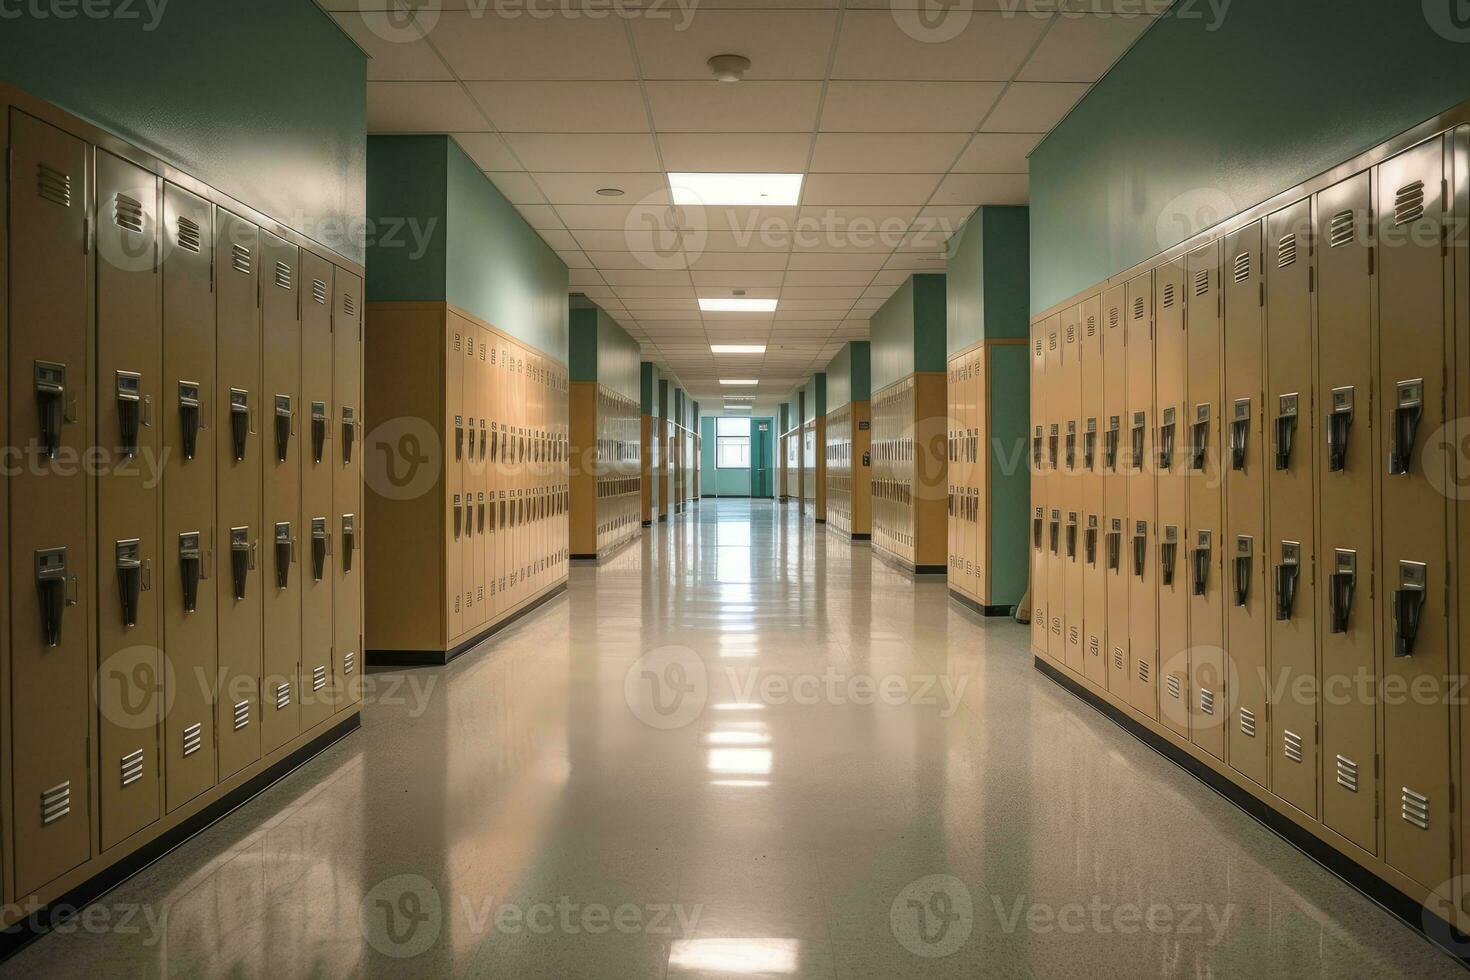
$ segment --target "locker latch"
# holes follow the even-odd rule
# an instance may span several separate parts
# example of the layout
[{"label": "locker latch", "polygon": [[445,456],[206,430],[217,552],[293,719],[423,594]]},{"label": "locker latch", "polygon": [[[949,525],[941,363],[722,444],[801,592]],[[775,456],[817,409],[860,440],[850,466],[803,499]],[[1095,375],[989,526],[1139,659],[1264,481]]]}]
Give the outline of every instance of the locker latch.
[{"label": "locker latch", "polygon": [[200,387],[198,383],[187,381],[178,381],[178,399],[181,439],[181,449],[185,460],[194,460],[197,448],[197,438],[201,422]]},{"label": "locker latch", "polygon": [[490,460],[493,462],[497,461],[498,451],[500,439],[499,426],[498,422],[490,422]]},{"label": "locker latch", "polygon": [[1144,464],[1144,453],[1147,419],[1146,412],[1139,411],[1133,414],[1130,436],[1131,440],[1132,468],[1141,472]]},{"label": "locker latch", "polygon": [[1179,530],[1177,525],[1165,525],[1162,530],[1160,549],[1160,581],[1163,586],[1173,586],[1179,536]]},{"label": "locker latch", "polygon": [[288,460],[290,439],[294,423],[294,412],[292,402],[292,397],[288,394],[276,394],[274,398],[275,412],[275,433],[276,455],[277,463],[284,463]]},{"label": "locker latch", "polygon": [[132,460],[137,454],[141,419],[142,400],[141,389],[141,377],[140,373],[120,370],[115,372],[115,390],[119,423],[119,455]]},{"label": "locker latch", "polygon": [[311,521],[312,553],[313,577],[315,581],[319,582],[323,580],[325,571],[325,563],[329,546],[329,536],[326,517],[313,517]]},{"label": "locker latch", "polygon": [[341,520],[341,526],[343,542],[341,562],[344,574],[351,573],[353,565],[353,554],[357,546],[356,520],[354,514],[343,514]]},{"label": "locker latch", "polygon": [[464,508],[463,518],[463,522],[464,531],[466,536],[471,536],[475,533],[474,522],[474,494],[468,491],[464,496],[463,504]]},{"label": "locker latch", "polygon": [[239,601],[245,599],[249,571],[255,567],[255,548],[250,539],[250,528],[247,526],[230,528],[230,543],[232,578],[235,599]]},{"label": "locker latch", "polygon": [[1140,520],[1135,522],[1133,537],[1133,571],[1136,578],[1143,578],[1145,569],[1147,546],[1147,536],[1148,526],[1147,521]]},{"label": "locker latch", "polygon": [[1077,542],[1078,516],[1075,511],[1068,511],[1065,540],[1066,556],[1071,560],[1075,562],[1077,555]]},{"label": "locker latch", "polygon": [[1211,408],[1209,403],[1201,403],[1196,406],[1196,417],[1191,426],[1190,468],[1195,471],[1204,469],[1205,456],[1207,451]]},{"label": "locker latch", "polygon": [[1250,535],[1238,535],[1236,539],[1235,553],[1233,561],[1234,577],[1234,605],[1243,608],[1248,603],[1252,573],[1253,539]]},{"label": "locker latch", "polygon": [[1298,415],[1298,393],[1279,395],[1278,404],[1278,412],[1274,422],[1274,466],[1277,471],[1284,471],[1289,468]]},{"label": "locker latch", "polygon": [[468,448],[468,457],[473,460],[476,455],[476,441],[475,418],[471,416],[466,419],[466,424]]},{"label": "locker latch", "polygon": [[1049,524],[1049,550],[1054,555],[1059,554],[1060,522],[1060,510],[1056,508],[1052,508]]},{"label": "locker latch", "polygon": [[486,446],[487,440],[487,434],[486,419],[480,418],[480,434],[479,457],[481,461],[485,461],[487,450]]},{"label": "locker latch", "polygon": [[1396,387],[1397,398],[1394,413],[1388,465],[1388,472],[1392,475],[1408,474],[1419,422],[1422,416],[1423,402],[1423,378],[1397,382]]},{"label": "locker latch", "polygon": [[1117,455],[1121,424],[1120,416],[1110,416],[1108,429],[1105,434],[1104,455],[1104,462],[1107,469],[1111,472],[1116,472]]},{"label": "locker latch", "polygon": [[476,516],[478,533],[485,533],[486,513],[485,495],[483,491],[478,493],[476,509]]},{"label": "locker latch", "polygon": [[1097,427],[1097,420],[1095,416],[1086,420],[1086,426],[1083,436],[1083,452],[1084,470],[1092,471],[1094,464]]},{"label": "locker latch", "polygon": [[1084,533],[1084,542],[1085,560],[1088,565],[1096,565],[1096,551],[1098,520],[1096,515],[1089,514],[1087,518],[1087,526]]},{"label": "locker latch", "polygon": [[1338,472],[1345,468],[1349,433],[1353,418],[1354,386],[1333,388],[1331,395],[1331,409],[1326,419],[1326,437],[1329,471]]},{"label": "locker latch", "polygon": [[[1065,442],[1064,456],[1066,467],[1069,471],[1075,470],[1077,425],[1075,420],[1068,420]],[[967,456],[968,454],[968,439],[967,441]]]},{"label": "locker latch", "polygon": [[142,578],[143,564],[141,558],[141,539],[134,538],[115,541],[115,561],[118,580],[122,622],[125,627],[136,626],[142,588]]},{"label": "locker latch", "polygon": [[1033,546],[1035,550],[1040,551],[1043,545],[1042,540],[1044,516],[1044,509],[1039,506],[1034,509],[1032,524],[1032,530]]},{"label": "locker latch", "polygon": [[1295,598],[1300,572],[1301,546],[1299,542],[1289,541],[1281,541],[1281,560],[1275,570],[1276,599],[1275,618],[1279,621],[1288,621],[1292,618]]},{"label": "locker latch", "polygon": [[199,532],[184,532],[179,535],[179,550],[181,594],[184,611],[189,614],[197,611],[199,582],[201,581],[203,566],[203,555],[201,545],[201,537]]},{"label": "locker latch", "polygon": [[1251,416],[1251,398],[1245,397],[1235,400],[1230,432],[1230,448],[1232,469],[1237,471],[1244,470]]},{"label": "locker latch", "polygon": [[462,533],[463,515],[461,508],[461,495],[455,494],[452,499],[453,518],[454,526],[454,534],[456,541],[460,538]]},{"label": "locker latch", "polygon": [[36,576],[42,615],[43,638],[47,647],[58,647],[61,643],[64,608],[76,602],[68,594],[67,549],[63,547],[35,551]]},{"label": "locker latch", "polygon": [[231,429],[233,444],[233,457],[237,462],[245,460],[250,423],[249,392],[243,389],[231,388],[229,393],[230,406]]},{"label": "locker latch", "polygon": [[1407,657],[1412,655],[1426,599],[1427,566],[1420,562],[1401,560],[1399,564],[1399,588],[1393,591],[1394,657]]},{"label": "locker latch", "polygon": [[275,526],[274,542],[275,547],[276,582],[278,590],[286,590],[289,585],[289,569],[294,560],[294,549],[295,543],[290,522],[277,522]]},{"label": "locker latch", "polygon": [[357,425],[355,409],[350,406],[342,406],[341,415],[343,465],[351,464]]},{"label": "locker latch", "polygon": [[1356,551],[1348,549],[1335,549],[1334,570],[1329,577],[1328,586],[1329,614],[1329,629],[1331,633],[1339,634],[1347,632],[1355,589],[1356,571]]},{"label": "locker latch", "polygon": [[1122,520],[1118,518],[1111,518],[1108,533],[1107,531],[1106,549],[1107,569],[1116,573],[1120,570],[1120,560],[1122,525]]},{"label": "locker latch", "polygon": [[1058,423],[1051,423],[1049,428],[1048,439],[1048,459],[1050,468],[1054,471],[1057,469],[1059,454],[1059,427]]},{"label": "locker latch", "polygon": [[462,460],[463,456],[465,433],[464,418],[461,414],[454,417],[455,437],[455,456],[456,460]]},{"label": "locker latch", "polygon": [[66,365],[54,362],[34,361],[34,374],[41,443],[47,457],[54,460],[61,443],[61,430],[65,420],[66,378]]},{"label": "locker latch", "polygon": [[327,404],[322,401],[313,401],[311,405],[313,457],[315,464],[321,464],[324,459],[325,446],[328,424]]},{"label": "locker latch", "polygon": [[1176,410],[1172,407],[1167,407],[1162,410],[1162,419],[1158,435],[1158,449],[1159,467],[1161,472],[1166,472],[1171,469],[1175,443],[1176,421]]},{"label": "locker latch", "polygon": [[1197,534],[1197,542],[1193,554],[1193,584],[1192,591],[1195,596],[1205,596],[1207,589],[1212,553],[1212,532],[1208,530],[1200,530]]}]

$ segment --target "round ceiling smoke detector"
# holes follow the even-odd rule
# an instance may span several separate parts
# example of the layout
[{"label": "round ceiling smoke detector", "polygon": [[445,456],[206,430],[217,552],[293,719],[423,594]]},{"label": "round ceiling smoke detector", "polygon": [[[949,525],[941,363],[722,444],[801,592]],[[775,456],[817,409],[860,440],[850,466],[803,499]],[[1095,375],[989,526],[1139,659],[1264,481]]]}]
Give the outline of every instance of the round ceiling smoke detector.
[{"label": "round ceiling smoke detector", "polygon": [[723,54],[709,58],[707,64],[717,80],[725,82],[737,82],[742,80],[751,63],[749,59],[743,56],[731,54]]},{"label": "round ceiling smoke detector", "polygon": [[609,197],[614,197],[623,196],[625,192],[622,189],[614,187],[604,187],[597,189],[595,193],[600,196]]}]

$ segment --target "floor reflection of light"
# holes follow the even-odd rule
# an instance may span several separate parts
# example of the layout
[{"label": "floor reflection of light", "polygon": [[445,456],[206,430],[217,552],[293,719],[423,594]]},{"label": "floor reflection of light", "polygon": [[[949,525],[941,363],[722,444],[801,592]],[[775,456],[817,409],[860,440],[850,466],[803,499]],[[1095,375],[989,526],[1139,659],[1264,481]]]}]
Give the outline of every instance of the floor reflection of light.
[{"label": "floor reflection of light", "polygon": [[714,745],[762,745],[769,744],[770,740],[769,735],[759,731],[748,731],[721,729],[710,732],[707,736],[708,743]]},{"label": "floor reflection of light", "polygon": [[708,754],[708,768],[711,773],[764,775],[771,773],[772,761],[772,753],[770,749],[742,748],[712,748]]},{"label": "floor reflection of light", "polygon": [[771,783],[767,780],[743,779],[716,779],[710,781],[710,785],[721,787],[749,788],[768,787]]},{"label": "floor reflection of light", "polygon": [[713,710],[724,711],[763,710],[764,705],[756,702],[726,702],[713,705]]},{"label": "floor reflection of light", "polygon": [[675,941],[670,950],[669,969],[722,973],[753,974],[794,973],[797,969],[799,945],[798,940],[786,939],[697,939]]}]

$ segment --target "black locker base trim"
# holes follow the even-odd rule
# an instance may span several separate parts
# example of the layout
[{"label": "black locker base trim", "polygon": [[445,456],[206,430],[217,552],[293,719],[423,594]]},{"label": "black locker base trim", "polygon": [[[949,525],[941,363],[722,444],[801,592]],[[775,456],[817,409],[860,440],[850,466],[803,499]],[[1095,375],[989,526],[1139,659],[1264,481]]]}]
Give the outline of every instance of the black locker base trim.
[{"label": "black locker base trim", "polygon": [[893,568],[910,575],[947,575],[948,570],[946,565],[933,565],[913,564],[904,559],[890,553],[880,547],[875,547],[873,553],[879,560]]},{"label": "black locker base trim", "polygon": [[1470,968],[1470,955],[1454,928],[1419,902],[1390,885],[1294,822],[1165,738],[1140,724],[1113,705],[1033,652],[1035,668],[1128,733],[1197,779],[1428,940],[1465,967]]},{"label": "black locker base trim", "polygon": [[479,633],[447,650],[367,650],[364,657],[368,667],[402,667],[443,666],[475,646],[516,622],[566,591],[567,583],[563,581],[534,600],[523,608]]},{"label": "black locker base trim", "polygon": [[651,527],[653,523],[651,520],[644,520],[640,522],[643,528]]},{"label": "black locker base trim", "polygon": [[1015,608],[1014,605],[985,605],[951,588],[949,594],[952,599],[986,617],[994,617],[1011,616]]},{"label": "black locker base trim", "polygon": [[568,555],[570,559],[581,564],[597,564],[619,553],[633,543],[639,541],[641,536],[633,535],[616,544],[610,546],[597,553],[576,553]]},{"label": "black locker base trim", "polygon": [[827,532],[837,536],[849,542],[871,541],[871,533],[854,533],[836,526],[827,522],[823,522]]},{"label": "black locker base trim", "polygon": [[177,825],[8,928],[0,929],[0,963],[57,927],[73,920],[83,909],[252,799],[270,786],[361,726],[360,708],[314,739]]}]

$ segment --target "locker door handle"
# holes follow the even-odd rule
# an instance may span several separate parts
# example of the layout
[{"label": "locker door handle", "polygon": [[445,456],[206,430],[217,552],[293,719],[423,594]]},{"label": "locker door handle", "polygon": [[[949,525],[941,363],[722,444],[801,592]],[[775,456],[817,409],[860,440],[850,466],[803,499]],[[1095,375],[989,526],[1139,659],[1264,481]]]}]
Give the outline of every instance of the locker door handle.
[{"label": "locker door handle", "polygon": [[1161,584],[1165,586],[1172,586],[1174,582],[1174,572],[1178,545],[1177,540],[1171,540],[1167,538],[1160,545],[1160,576]]},{"label": "locker door handle", "polygon": [[54,459],[61,444],[61,430],[65,421],[65,401],[67,393],[66,378],[66,365],[53,362],[35,361],[33,366],[39,423],[39,437],[48,459]]},{"label": "locker door handle", "polygon": [[1355,589],[1356,571],[1356,552],[1348,549],[1336,549],[1334,562],[1335,569],[1328,579],[1329,629],[1331,633],[1338,634],[1345,633],[1348,627]]},{"label": "locker door handle", "polygon": [[1212,549],[1206,546],[1199,546],[1193,551],[1193,595],[1198,596],[1205,596],[1207,589]]},{"label": "locker door handle", "polygon": [[1408,474],[1419,423],[1422,417],[1423,393],[1423,379],[1410,380],[1397,382],[1397,403],[1394,410],[1390,449],[1388,463],[1388,472],[1392,475],[1403,475]]},{"label": "locker door handle", "polygon": [[275,525],[275,551],[276,583],[278,590],[284,590],[288,588],[290,567],[294,560],[294,553],[295,541],[292,535],[292,528],[290,522],[280,522]]},{"label": "locker door handle", "polygon": [[1053,425],[1048,436],[1048,459],[1049,465],[1052,470],[1056,470],[1058,465],[1059,445],[1059,432],[1057,426]]},{"label": "locker door handle", "polygon": [[1076,542],[1077,544],[1077,525],[1074,519],[1068,522],[1066,529],[1066,556],[1071,560],[1075,562],[1077,555]]},{"label": "locker door handle", "polygon": [[142,588],[142,574],[143,566],[140,553],[141,543],[139,539],[123,539],[115,542],[115,558],[123,625],[130,628],[136,626]]},{"label": "locker door handle", "polygon": [[1104,460],[1106,468],[1111,472],[1116,472],[1119,431],[1115,419],[1105,434],[1104,453]]},{"label": "locker door handle", "polygon": [[1275,443],[1274,448],[1274,465],[1277,472],[1289,469],[1295,433],[1297,426],[1297,406],[1298,396],[1294,394],[1280,396],[1279,409],[1274,422]]},{"label": "locker door handle", "polygon": [[1147,549],[1147,536],[1146,531],[1140,531],[1136,530],[1133,539],[1133,568],[1134,576],[1140,579],[1144,578]]},{"label": "locker door handle", "polygon": [[353,567],[353,556],[358,544],[356,531],[355,514],[343,514],[341,520],[341,525],[343,542],[341,562],[343,573],[347,574],[351,572]]},{"label": "locker door handle", "polygon": [[1235,401],[1235,411],[1230,428],[1230,449],[1232,470],[1243,471],[1248,444],[1250,417],[1250,398],[1242,398]]},{"label": "locker door handle", "polygon": [[1399,561],[1400,587],[1392,593],[1394,633],[1394,657],[1399,658],[1412,656],[1426,598],[1427,568],[1423,563],[1408,561]]},{"label": "locker door handle", "polygon": [[1192,470],[1203,470],[1208,443],[1209,425],[1209,418],[1195,420],[1191,427],[1190,466]]},{"label": "locker door handle", "polygon": [[294,413],[291,395],[276,394],[275,399],[275,431],[276,457],[278,463],[286,463],[289,453],[289,445],[294,423]]},{"label": "locker door handle", "polygon": [[1275,570],[1276,588],[1276,601],[1275,618],[1279,621],[1288,621],[1292,618],[1300,568],[1299,560],[1287,559],[1284,555],[1283,562],[1277,565]]},{"label": "locker door handle", "polygon": [[249,391],[232,387],[229,394],[233,457],[237,462],[245,460],[250,429]]},{"label": "locker door handle", "polygon": [[1144,462],[1145,430],[1145,422],[1141,419],[1135,419],[1130,432],[1131,444],[1132,468],[1136,470],[1142,470]]},{"label": "locker door handle", "polygon": [[477,503],[477,517],[478,531],[483,534],[485,530],[485,525],[486,509],[482,494],[480,499]]},{"label": "locker door handle", "polygon": [[249,527],[237,527],[231,529],[230,549],[233,591],[234,597],[237,601],[243,601],[247,595],[248,572],[253,566],[253,545],[249,539]]},{"label": "locker door handle", "polygon": [[1330,472],[1341,472],[1345,467],[1349,434],[1353,418],[1354,387],[1349,386],[1332,389],[1332,409],[1326,419],[1326,440],[1328,456],[1328,468]]},{"label": "locker door handle", "polygon": [[36,550],[35,557],[36,576],[42,616],[43,640],[47,647],[57,647],[61,644],[64,609],[73,602],[68,598],[67,548]]},{"label": "locker door handle", "polygon": [[328,552],[329,538],[326,517],[313,517],[311,526],[313,579],[318,582],[323,581],[325,570],[325,564]]},{"label": "locker door handle", "polygon": [[203,558],[199,532],[186,532],[179,535],[179,547],[181,598],[185,613],[193,613],[197,611],[198,601],[198,590],[203,568]]},{"label": "locker door handle", "polygon": [[1084,547],[1086,564],[1091,565],[1096,565],[1096,551],[1097,531],[1096,527],[1088,527],[1084,533]]},{"label": "locker door handle", "polygon": [[462,516],[460,495],[455,494],[452,502],[453,518],[454,536],[457,541],[461,537],[462,529]]},{"label": "locker door handle", "polygon": [[1247,536],[1241,536],[1237,541],[1237,553],[1233,560],[1234,580],[1234,606],[1245,607],[1249,601],[1250,585],[1252,574],[1252,542]]},{"label": "locker door handle", "polygon": [[354,444],[357,431],[356,411],[350,406],[343,406],[342,411],[341,423],[343,450],[343,465],[351,464]]},{"label": "locker door handle", "polygon": [[1167,421],[1159,427],[1158,435],[1159,445],[1158,449],[1159,467],[1161,471],[1167,471],[1171,469],[1174,452],[1175,440],[1175,422]]},{"label": "locker door handle", "polygon": [[1075,469],[1076,445],[1076,436],[1075,429],[1066,433],[1064,453],[1066,468],[1070,471]]},{"label": "locker door handle", "polygon": [[197,448],[197,438],[201,423],[200,387],[197,383],[181,381],[178,384],[178,398],[181,438],[181,450],[186,460],[194,460]]},{"label": "locker door handle", "polygon": [[[1032,438],[1032,459],[1033,469],[1039,472],[1042,467],[1042,436],[1041,429],[1038,425]],[[879,444],[878,449],[880,459],[885,459],[886,444]]]},{"label": "locker door handle", "polygon": [[463,527],[466,537],[472,537],[474,533],[474,516],[473,512],[474,506],[471,494],[466,494],[464,501]]},{"label": "locker door handle", "polygon": [[142,406],[141,385],[141,377],[138,373],[118,370],[115,374],[116,395],[119,424],[119,455],[131,459],[137,455]]},{"label": "locker door handle", "polygon": [[1106,547],[1107,555],[1107,568],[1115,573],[1120,570],[1121,530],[1112,530],[1107,533]]},{"label": "locker door handle", "polygon": [[313,459],[315,464],[320,464],[324,461],[325,445],[327,434],[327,411],[325,402],[314,401],[311,408],[312,414],[312,439]]},{"label": "locker door handle", "polygon": [[1059,554],[1059,542],[1060,522],[1058,517],[1054,515],[1049,523],[1049,550],[1054,555]]},{"label": "locker door handle", "polygon": [[1094,468],[1095,452],[1096,433],[1092,427],[1083,434],[1083,464],[1085,470],[1090,471]]},{"label": "locker door handle", "polygon": [[480,436],[479,457],[481,461],[485,461],[487,450],[486,445],[488,438],[484,419],[481,419],[480,426]]},{"label": "locker door handle", "polygon": [[468,454],[470,458],[475,458],[476,452],[475,419],[471,416],[467,421],[466,425],[468,446]]}]

